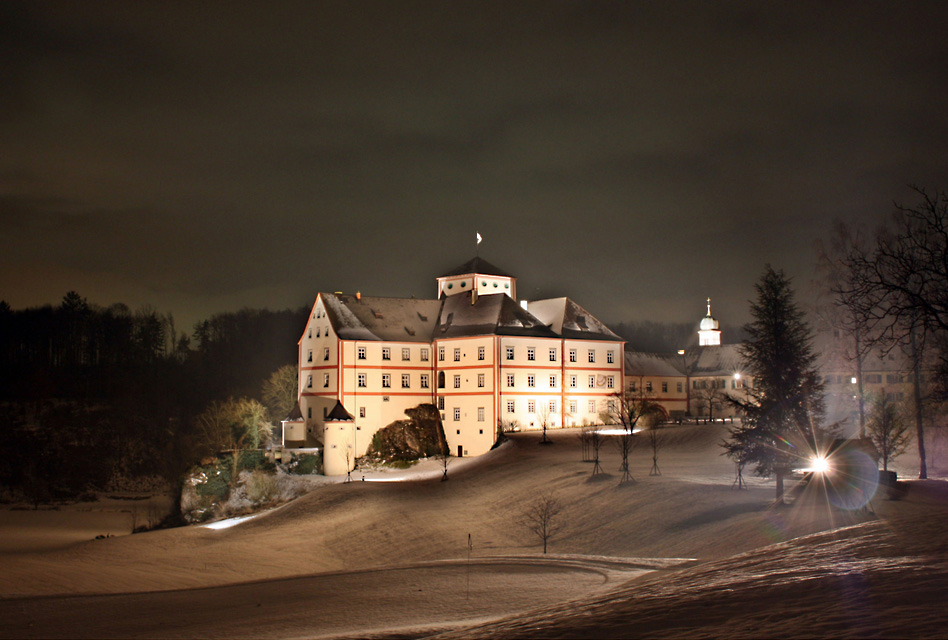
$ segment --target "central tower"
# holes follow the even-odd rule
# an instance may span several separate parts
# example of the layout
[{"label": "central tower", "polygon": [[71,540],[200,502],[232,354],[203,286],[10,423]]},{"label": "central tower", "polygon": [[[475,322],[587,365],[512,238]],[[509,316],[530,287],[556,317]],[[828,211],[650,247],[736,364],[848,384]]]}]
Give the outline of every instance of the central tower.
[{"label": "central tower", "polygon": [[516,301],[516,278],[484,260],[476,256],[471,260],[453,269],[437,278],[438,298],[474,291],[478,295],[487,295],[499,293],[504,293]]}]

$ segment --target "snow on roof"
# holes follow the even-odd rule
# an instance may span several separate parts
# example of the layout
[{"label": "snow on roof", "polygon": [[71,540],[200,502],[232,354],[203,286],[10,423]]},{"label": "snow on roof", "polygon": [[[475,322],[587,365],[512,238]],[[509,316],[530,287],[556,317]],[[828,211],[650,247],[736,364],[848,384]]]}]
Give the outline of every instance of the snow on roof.
[{"label": "snow on roof", "polygon": [[725,344],[700,347],[698,358],[691,369],[691,376],[713,376],[730,375],[741,371],[744,367],[742,358],[739,352],[740,344]]},{"label": "snow on roof", "polygon": [[446,297],[434,337],[454,337],[476,335],[529,335],[541,337],[557,337],[555,333],[543,322],[523,309],[512,299],[504,293],[479,295],[473,300],[473,291]]},{"label": "snow on roof", "polygon": [[430,342],[438,317],[442,301],[408,298],[396,298],[363,296],[359,297],[347,295],[321,293],[333,329],[340,338],[351,340],[414,342]]},{"label": "snow on roof", "polygon": [[685,377],[685,373],[681,369],[681,358],[671,355],[625,351],[625,374],[635,376]]}]

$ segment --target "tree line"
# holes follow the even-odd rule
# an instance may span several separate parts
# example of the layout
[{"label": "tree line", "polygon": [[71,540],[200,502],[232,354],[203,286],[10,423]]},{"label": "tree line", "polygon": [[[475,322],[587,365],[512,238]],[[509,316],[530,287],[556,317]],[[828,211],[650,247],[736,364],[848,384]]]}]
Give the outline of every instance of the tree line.
[{"label": "tree line", "polygon": [[[4,456],[0,484],[9,492],[20,492],[37,501],[74,496],[84,491],[104,488],[119,478],[158,477],[175,483],[183,472],[209,452],[198,418],[211,404],[233,397],[261,398],[263,385],[278,368],[297,363],[297,343],[305,325],[308,308],[278,311],[248,309],[218,314],[196,324],[190,334],[179,329],[172,316],[146,306],[134,311],[121,303],[101,308],[74,292],[68,292],[60,304],[17,310],[0,301],[0,455]],[[280,420],[285,401],[268,418]]]}]

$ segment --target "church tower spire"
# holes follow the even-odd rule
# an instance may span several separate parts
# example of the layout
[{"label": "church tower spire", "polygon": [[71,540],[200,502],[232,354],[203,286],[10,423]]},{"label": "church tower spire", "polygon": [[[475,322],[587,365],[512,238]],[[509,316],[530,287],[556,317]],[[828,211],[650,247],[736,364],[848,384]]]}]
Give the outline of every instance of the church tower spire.
[{"label": "church tower spire", "polygon": [[721,344],[721,333],[718,321],[714,319],[711,313],[711,305],[710,296],[707,299],[707,315],[701,321],[699,327],[699,346],[716,346]]}]

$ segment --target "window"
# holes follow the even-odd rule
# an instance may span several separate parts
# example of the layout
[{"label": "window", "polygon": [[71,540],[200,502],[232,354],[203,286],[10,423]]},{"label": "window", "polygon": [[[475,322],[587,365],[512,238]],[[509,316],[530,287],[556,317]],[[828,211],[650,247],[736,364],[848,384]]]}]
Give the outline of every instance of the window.
[{"label": "window", "polygon": [[445,357],[445,348],[443,347],[439,347],[438,350],[438,360],[440,361],[444,361]]},{"label": "window", "polygon": [[667,393],[668,391],[668,383],[663,381],[661,384],[661,387],[662,393]]},{"label": "window", "polygon": [[528,403],[527,409],[528,413],[535,413],[536,409],[535,402],[534,400],[529,400]]},{"label": "window", "polygon": [[309,375],[307,378],[307,388],[312,388],[312,375]]},{"label": "window", "polygon": [[328,347],[324,348],[324,361],[328,361],[330,356],[330,350]]},{"label": "window", "polygon": [[646,381],[645,386],[646,392],[651,393],[653,390],[653,385],[652,381],[648,380],[650,381]]},{"label": "window", "polygon": [[527,360],[530,361],[535,361],[535,348],[531,347],[527,347]]},{"label": "window", "polygon": [[614,388],[614,377],[612,376],[607,376],[606,379],[606,387],[610,389]]},{"label": "window", "polygon": [[863,377],[865,378],[865,382],[870,383],[882,383],[882,374],[867,374]]},{"label": "window", "polygon": [[678,393],[682,393],[683,391],[683,383],[681,382],[677,382],[677,391]]},{"label": "window", "polygon": [[310,420],[312,417],[312,409],[313,408],[309,407],[307,409],[307,416]]},{"label": "window", "polygon": [[569,361],[572,362],[576,362],[577,360],[577,350],[575,349],[570,349],[569,352]]},{"label": "window", "polygon": [[367,384],[366,374],[362,373],[359,373],[357,379],[357,386],[360,388],[364,388],[368,385]]},{"label": "window", "polygon": [[328,373],[324,373],[324,382],[323,387],[327,389],[330,385],[330,377]]},{"label": "window", "polygon": [[535,377],[532,373],[527,376],[527,386],[530,387],[535,387]]},{"label": "window", "polygon": [[506,347],[506,359],[509,360],[513,360],[514,358],[514,348],[512,347]]},{"label": "window", "polygon": [[360,360],[365,360],[366,358],[366,348],[364,347],[358,347],[357,352],[357,358]]},{"label": "window", "polygon": [[401,352],[402,354],[402,360],[405,361],[409,361],[410,359],[410,348],[402,348]]},{"label": "window", "polygon": [[557,404],[555,400],[550,400],[549,403],[549,412],[552,413],[556,413],[557,408]]},{"label": "window", "polygon": [[442,397],[438,397],[437,401],[438,409],[443,411],[445,408],[444,398]]},{"label": "window", "polygon": [[313,360],[313,354],[312,350],[308,350],[308,354],[307,359],[308,362],[312,362]]},{"label": "window", "polygon": [[477,379],[477,385],[480,389],[481,388],[485,386],[485,374],[478,374]]},{"label": "window", "polygon": [[442,371],[438,373],[438,388],[445,388],[445,373]]},{"label": "window", "polygon": [[423,361],[427,362],[429,358],[428,348],[422,348],[420,354],[420,360]]},{"label": "window", "polygon": [[429,374],[421,374],[420,379],[420,388],[425,389],[429,388]]},{"label": "window", "polygon": [[549,378],[549,384],[550,388],[556,388],[557,386],[557,376],[555,375],[550,375]]},{"label": "window", "polygon": [[629,384],[629,391],[633,393],[637,391],[637,385],[636,381],[630,381]]},{"label": "window", "polygon": [[595,400],[589,400],[588,403],[588,412],[591,413],[595,413],[596,411],[596,404]]},{"label": "window", "polygon": [[409,388],[410,386],[410,375],[408,374],[402,374],[401,377],[401,384],[402,388]]},{"label": "window", "polygon": [[479,347],[478,348],[478,360],[481,361],[485,360],[485,347],[481,346]]},{"label": "window", "polygon": [[510,413],[514,413],[515,411],[515,402],[512,400],[508,400],[507,403],[507,412]]},{"label": "window", "polygon": [[477,412],[477,421],[482,422],[485,420],[485,411],[484,407],[478,407]]},{"label": "window", "polygon": [[515,385],[515,378],[514,374],[507,374],[507,386],[510,387],[514,387]]},{"label": "window", "polygon": [[588,384],[589,388],[595,388],[596,386],[596,379],[594,375],[590,375],[589,377],[588,375]]},{"label": "window", "polygon": [[549,351],[549,360],[552,362],[556,362],[557,356],[557,352],[556,348],[550,348]]},{"label": "window", "polygon": [[578,409],[577,402],[576,400],[570,400],[569,403],[569,409],[570,413],[574,414],[577,413]]},{"label": "window", "polygon": [[461,376],[459,375],[454,375],[453,378],[453,385],[455,389],[456,389],[460,388],[461,382]]},{"label": "window", "polygon": [[308,333],[308,338],[312,338],[312,328],[309,328]]},{"label": "window", "polygon": [[460,421],[461,415],[461,413],[460,408],[456,407],[454,408],[453,409],[453,417],[454,421]]},{"label": "window", "polygon": [[391,386],[391,375],[389,374],[382,374],[382,387],[385,388],[390,388]]},{"label": "window", "polygon": [[321,337],[321,328],[317,328],[317,338]]},{"label": "window", "polygon": [[391,358],[391,349],[388,347],[383,347],[382,350],[382,360],[390,360]]},{"label": "window", "polygon": [[595,351],[591,349],[588,352],[588,362],[593,363],[595,362]]},{"label": "window", "polygon": [[359,407],[359,417],[361,418],[365,418],[366,416],[366,408],[364,407]]},{"label": "window", "polygon": [[453,354],[453,358],[455,362],[459,362],[461,358],[461,349],[459,348],[455,348]]},{"label": "window", "polygon": [[610,351],[607,352],[607,363],[614,363],[614,352],[610,350]]}]

